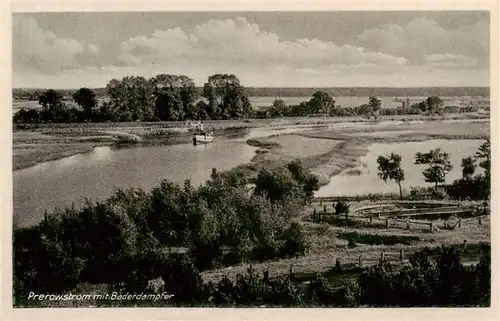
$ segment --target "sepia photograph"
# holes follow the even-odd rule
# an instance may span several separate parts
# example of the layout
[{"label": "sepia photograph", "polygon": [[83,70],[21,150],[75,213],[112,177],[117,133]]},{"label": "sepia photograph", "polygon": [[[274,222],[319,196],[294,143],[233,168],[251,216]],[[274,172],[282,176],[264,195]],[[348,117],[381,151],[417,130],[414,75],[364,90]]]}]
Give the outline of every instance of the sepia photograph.
[{"label": "sepia photograph", "polygon": [[491,12],[486,10],[366,11],[217,11],[12,12],[12,213],[2,213],[12,217],[12,304],[14,309],[39,308],[486,308],[492,307],[491,257],[492,167],[491,136]]}]

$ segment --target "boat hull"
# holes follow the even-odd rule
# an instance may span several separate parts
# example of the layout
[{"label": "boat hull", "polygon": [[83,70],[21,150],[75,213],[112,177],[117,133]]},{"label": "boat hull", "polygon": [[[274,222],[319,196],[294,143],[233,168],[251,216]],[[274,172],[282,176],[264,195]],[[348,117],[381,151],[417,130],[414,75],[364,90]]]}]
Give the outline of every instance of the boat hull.
[{"label": "boat hull", "polygon": [[195,135],[193,138],[193,144],[205,144],[212,143],[214,139],[212,135]]}]

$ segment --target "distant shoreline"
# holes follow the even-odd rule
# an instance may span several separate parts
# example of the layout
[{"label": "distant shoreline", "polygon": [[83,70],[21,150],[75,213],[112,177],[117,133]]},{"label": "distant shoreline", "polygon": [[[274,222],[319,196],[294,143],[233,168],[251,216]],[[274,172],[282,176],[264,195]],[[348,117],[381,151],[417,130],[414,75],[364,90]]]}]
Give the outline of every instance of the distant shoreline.
[{"label": "distant shoreline", "polygon": [[[299,97],[310,96],[317,91],[323,91],[334,97],[344,96],[349,97],[367,97],[372,95],[380,97],[425,97],[437,95],[438,96],[447,96],[462,97],[467,96],[490,97],[490,87],[481,86],[477,87],[461,86],[463,87],[245,87],[246,96],[261,97]],[[14,101],[18,95],[44,91],[49,88],[14,88],[13,93]],[[98,96],[106,96],[106,88],[92,88]],[[70,95],[79,89],[55,89],[66,95]],[[199,94],[202,93],[203,87],[196,87]]]}]

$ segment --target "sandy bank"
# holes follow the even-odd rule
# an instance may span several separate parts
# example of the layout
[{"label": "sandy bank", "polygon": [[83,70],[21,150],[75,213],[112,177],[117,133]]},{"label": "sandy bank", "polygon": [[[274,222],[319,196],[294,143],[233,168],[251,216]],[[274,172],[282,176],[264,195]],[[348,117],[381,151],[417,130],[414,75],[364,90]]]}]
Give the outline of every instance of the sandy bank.
[{"label": "sandy bank", "polygon": [[490,135],[490,127],[487,121],[447,123],[435,122],[404,124],[387,124],[367,127],[357,126],[338,128],[325,128],[317,130],[292,134],[286,134],[272,137],[248,140],[247,143],[260,148],[253,160],[253,167],[262,167],[271,168],[278,167],[293,159],[299,159],[315,174],[319,176],[321,185],[327,184],[332,176],[351,170],[352,176],[357,174],[355,168],[360,166],[360,158],[367,154],[369,146],[374,143],[387,143],[414,142],[438,139],[487,139]]}]

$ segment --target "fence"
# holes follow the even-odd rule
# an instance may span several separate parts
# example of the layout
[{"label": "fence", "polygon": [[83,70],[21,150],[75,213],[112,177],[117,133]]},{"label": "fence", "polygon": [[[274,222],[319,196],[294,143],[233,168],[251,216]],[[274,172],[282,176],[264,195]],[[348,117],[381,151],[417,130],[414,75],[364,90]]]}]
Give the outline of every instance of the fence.
[{"label": "fence", "polygon": [[[436,222],[427,222],[423,221],[392,217],[379,217],[375,215],[385,215],[385,213],[378,213],[366,216],[350,216],[348,212],[340,216],[334,212],[328,212],[326,204],[325,206],[324,204],[323,211],[318,211],[314,208],[311,217],[313,223],[329,222],[334,219],[346,222],[357,222],[366,224],[368,226],[383,226],[386,228],[400,228],[401,226],[395,223],[403,224],[404,228],[409,230],[414,229],[419,226],[423,229],[431,232],[440,231],[440,228],[438,227]],[[457,217],[454,223],[450,222],[452,218],[447,218],[443,223],[442,228],[447,229],[455,229],[457,226],[461,228],[463,222],[476,221],[480,225],[482,225],[484,220],[488,215],[482,215],[464,219]],[[454,214],[469,213],[471,210],[462,210],[458,211],[449,211],[425,214],[424,212],[417,215],[421,216],[450,215]]]},{"label": "fence", "polygon": [[[419,249],[405,249],[401,248],[396,251],[381,251],[378,259],[374,259],[372,255],[368,257],[361,255],[345,258],[333,258],[331,265],[319,271],[302,271],[296,270],[293,264],[290,264],[288,270],[288,277],[297,282],[306,282],[314,279],[318,274],[324,276],[354,274],[358,274],[362,272],[364,268],[371,266],[380,262],[387,262],[403,264],[408,262],[407,256],[419,251]],[[467,253],[469,248],[469,244],[467,240],[463,240],[463,244],[455,244],[450,246],[460,249],[462,253]],[[263,271],[263,276],[265,280],[274,280],[279,277],[278,275],[270,276],[269,270],[267,269]],[[436,247],[434,250],[445,247],[443,243],[440,247]],[[252,265],[250,265],[249,270],[253,270]]]}]

